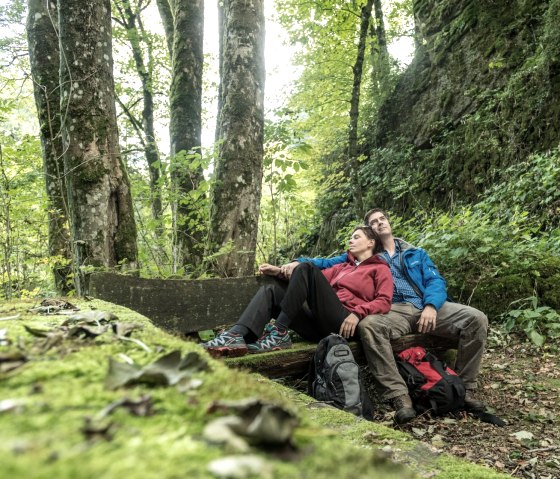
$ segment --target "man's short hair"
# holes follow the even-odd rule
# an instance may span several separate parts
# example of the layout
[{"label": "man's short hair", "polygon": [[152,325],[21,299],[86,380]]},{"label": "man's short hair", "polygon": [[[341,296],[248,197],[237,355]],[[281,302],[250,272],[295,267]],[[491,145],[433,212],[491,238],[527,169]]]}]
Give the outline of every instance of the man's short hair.
[{"label": "man's short hair", "polygon": [[389,216],[383,209],[379,208],[373,208],[366,213],[364,219],[366,225],[369,225],[369,217],[375,213],[382,213],[388,221],[389,220]]}]

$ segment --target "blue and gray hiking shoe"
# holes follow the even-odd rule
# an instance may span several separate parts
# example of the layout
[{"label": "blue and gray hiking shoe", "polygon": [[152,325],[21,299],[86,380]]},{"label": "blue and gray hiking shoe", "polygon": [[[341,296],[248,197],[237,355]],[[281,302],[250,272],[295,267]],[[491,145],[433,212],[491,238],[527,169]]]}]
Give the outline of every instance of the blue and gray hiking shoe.
[{"label": "blue and gray hiking shoe", "polygon": [[260,353],[284,349],[288,349],[292,347],[292,343],[288,330],[283,331],[279,330],[277,326],[269,322],[266,326],[263,334],[259,340],[254,343],[247,344],[249,353]]},{"label": "blue and gray hiking shoe", "polygon": [[214,357],[237,357],[247,354],[248,349],[243,337],[241,335],[227,331],[224,331],[213,339],[201,345]]}]

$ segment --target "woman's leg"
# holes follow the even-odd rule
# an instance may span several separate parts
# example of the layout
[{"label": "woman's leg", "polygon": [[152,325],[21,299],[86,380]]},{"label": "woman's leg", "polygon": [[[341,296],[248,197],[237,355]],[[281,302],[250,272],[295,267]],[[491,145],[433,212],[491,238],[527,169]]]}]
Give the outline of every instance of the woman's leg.
[{"label": "woman's leg", "polygon": [[240,318],[234,326],[228,330],[223,332],[214,339],[203,344],[203,346],[212,354],[216,356],[240,356],[247,353],[247,343],[252,343],[261,336],[265,327],[272,317],[276,316],[280,311],[280,304],[286,292],[287,284],[276,280],[274,283],[265,285],[260,288],[242,314]]},{"label": "woman's leg", "polygon": [[320,270],[310,263],[303,263],[294,270],[287,290],[280,304],[282,311],[290,320],[288,326],[307,340],[318,341],[329,334],[339,332],[341,324],[350,313],[342,304],[334,291]]}]

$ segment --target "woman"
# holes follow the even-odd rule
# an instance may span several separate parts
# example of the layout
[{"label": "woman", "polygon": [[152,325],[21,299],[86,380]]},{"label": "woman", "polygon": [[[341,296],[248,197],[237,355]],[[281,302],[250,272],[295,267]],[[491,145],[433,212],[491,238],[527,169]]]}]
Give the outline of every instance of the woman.
[{"label": "woman", "polygon": [[[336,332],[346,338],[354,337],[359,320],[370,314],[386,313],[390,310],[393,291],[392,275],[386,262],[376,255],[383,250],[378,234],[368,226],[360,226],[354,230],[349,241],[348,258],[346,262],[321,271],[310,263],[303,263],[295,269],[288,284],[277,282],[261,287],[235,325],[203,345],[213,356],[241,356],[248,352],[255,353],[290,348],[292,344],[288,330],[292,329],[306,339],[317,342],[331,333]],[[279,267],[263,263],[259,269],[262,274],[273,276],[281,276]]]}]

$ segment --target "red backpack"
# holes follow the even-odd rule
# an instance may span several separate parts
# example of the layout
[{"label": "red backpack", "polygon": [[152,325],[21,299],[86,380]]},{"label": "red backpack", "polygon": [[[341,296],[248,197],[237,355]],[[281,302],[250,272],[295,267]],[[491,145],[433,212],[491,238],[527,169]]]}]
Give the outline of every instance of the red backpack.
[{"label": "red backpack", "polygon": [[465,386],[461,378],[443,362],[421,347],[411,347],[398,354],[396,359],[399,372],[405,381],[416,410],[420,413],[430,410],[435,415],[444,414],[448,412],[464,409]]}]

